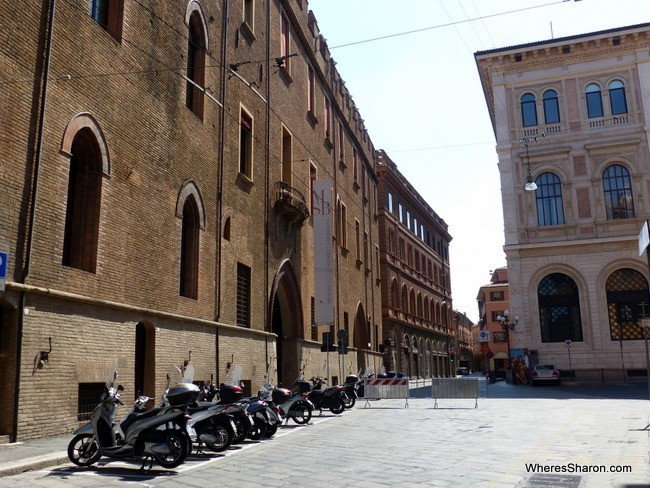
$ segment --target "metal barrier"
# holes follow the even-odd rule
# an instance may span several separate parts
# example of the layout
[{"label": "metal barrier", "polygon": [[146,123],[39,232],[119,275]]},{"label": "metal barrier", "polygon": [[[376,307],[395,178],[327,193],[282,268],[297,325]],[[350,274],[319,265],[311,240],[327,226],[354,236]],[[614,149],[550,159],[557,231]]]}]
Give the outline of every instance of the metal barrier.
[{"label": "metal barrier", "polygon": [[464,398],[475,398],[475,408],[478,408],[479,388],[479,379],[473,379],[439,378],[434,378],[432,381],[432,396],[434,399],[434,408],[438,408],[437,398],[451,399]]},{"label": "metal barrier", "polygon": [[364,397],[367,401],[365,406],[369,406],[368,399],[406,399],[405,407],[408,407],[409,389],[409,380],[406,378],[373,378],[364,380]]}]

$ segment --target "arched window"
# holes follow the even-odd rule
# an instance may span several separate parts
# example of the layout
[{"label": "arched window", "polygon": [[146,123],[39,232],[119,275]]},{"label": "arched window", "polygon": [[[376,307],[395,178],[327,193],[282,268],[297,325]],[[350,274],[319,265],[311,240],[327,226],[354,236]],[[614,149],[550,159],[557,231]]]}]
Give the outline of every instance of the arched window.
[{"label": "arched window", "polygon": [[180,295],[186,297],[196,299],[198,298],[198,279],[199,257],[199,238],[200,220],[197,202],[195,200],[193,195],[189,195],[187,198],[183,207],[182,220],[181,245],[180,280]]},{"label": "arched window", "polygon": [[603,116],[603,107],[602,100],[601,91],[600,87],[596,84],[591,83],[586,88],[586,100],[588,116],[590,118],[595,118]]},{"label": "arched window", "polygon": [[611,340],[632,340],[643,339],[643,333],[639,319],[643,317],[644,311],[640,304],[645,303],[647,308],[650,301],[650,295],[647,281],[641,273],[633,269],[623,268],[612,273],[608,278],[606,284],[606,290]]},{"label": "arched window", "polygon": [[202,119],[203,115],[203,92],[202,88],[205,83],[205,57],[206,43],[204,37],[204,31],[201,16],[196,9],[190,16],[189,25],[188,40],[187,71],[186,106],[198,117]]},{"label": "arched window", "polygon": [[409,296],[409,311],[411,315],[416,316],[417,312],[415,294],[414,290],[411,288]]},{"label": "arched window", "polygon": [[630,175],[627,169],[621,165],[615,164],[608,167],[603,173],[603,184],[607,217],[610,220],[625,219],[634,217],[634,208],[632,190]]},{"label": "arched window", "polygon": [[628,112],[626,98],[624,83],[619,80],[615,80],[610,82],[608,87],[609,89],[610,106],[612,115],[624,114]]},{"label": "arched window", "polygon": [[102,155],[98,142],[91,128],[85,127],[76,133],[72,142],[69,176],[62,262],[63,265],[93,273],[96,271],[102,180]]},{"label": "arched window", "polygon": [[538,226],[564,225],[564,220],[561,183],[559,177],[552,173],[547,172],[538,176],[536,180],[537,187],[536,192],[536,198],[538,221]]},{"label": "arched window", "polygon": [[225,220],[225,222],[223,226],[223,236],[224,240],[229,241],[231,240],[231,218],[229,215]]},{"label": "arched window", "polygon": [[417,297],[417,316],[421,318],[423,317],[422,300],[422,296],[420,292],[418,292]]},{"label": "arched window", "polygon": [[566,340],[583,341],[578,287],[571,277],[561,273],[553,273],[543,278],[538,287],[538,296],[541,332],[542,342],[562,342]]},{"label": "arched window", "polygon": [[391,283],[391,296],[392,306],[395,310],[400,308],[399,301],[398,288],[397,281],[394,277]]},{"label": "arched window", "polygon": [[560,121],[559,105],[557,92],[554,90],[546,90],[543,95],[543,101],[545,121],[546,124],[552,124],[559,123]]},{"label": "arched window", "polygon": [[401,296],[402,306],[402,310],[405,314],[409,312],[408,301],[408,294],[406,285],[403,285],[402,290]]},{"label": "arched window", "polygon": [[535,96],[530,93],[525,93],[521,98],[522,123],[524,127],[536,126],[538,124],[537,117],[536,103]]}]

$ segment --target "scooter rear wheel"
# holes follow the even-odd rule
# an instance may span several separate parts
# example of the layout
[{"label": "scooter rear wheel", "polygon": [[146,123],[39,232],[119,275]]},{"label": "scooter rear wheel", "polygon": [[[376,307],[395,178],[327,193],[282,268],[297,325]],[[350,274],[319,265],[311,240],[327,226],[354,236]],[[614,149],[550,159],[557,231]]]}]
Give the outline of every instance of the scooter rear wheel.
[{"label": "scooter rear wheel", "polygon": [[177,467],[184,462],[188,455],[187,443],[185,437],[181,431],[169,430],[165,434],[164,442],[168,444],[170,448],[170,452],[167,454],[153,456],[155,461],[161,466],[168,469],[172,469]]},{"label": "scooter rear wheel", "polygon": [[68,457],[72,463],[78,466],[88,466],[98,461],[101,457],[101,450],[95,440],[93,435],[88,433],[80,434],[73,437],[68,446],[67,451]]}]

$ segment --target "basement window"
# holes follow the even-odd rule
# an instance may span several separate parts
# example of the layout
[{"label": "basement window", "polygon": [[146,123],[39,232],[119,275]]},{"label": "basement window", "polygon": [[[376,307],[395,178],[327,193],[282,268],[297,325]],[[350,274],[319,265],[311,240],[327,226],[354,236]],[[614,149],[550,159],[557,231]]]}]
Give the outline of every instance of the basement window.
[{"label": "basement window", "polygon": [[93,410],[100,403],[102,394],[104,393],[105,385],[104,383],[78,383],[78,394],[77,419],[79,422],[90,421]]}]

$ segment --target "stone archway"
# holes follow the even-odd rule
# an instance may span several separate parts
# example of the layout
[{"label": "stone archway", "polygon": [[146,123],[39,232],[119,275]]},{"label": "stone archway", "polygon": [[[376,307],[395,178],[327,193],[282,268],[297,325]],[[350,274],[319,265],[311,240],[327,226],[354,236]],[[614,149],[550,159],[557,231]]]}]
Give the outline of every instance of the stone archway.
[{"label": "stone archway", "polygon": [[269,319],[268,330],[277,335],[275,362],[277,370],[277,382],[290,388],[298,375],[300,366],[299,361],[299,343],[304,337],[304,325],[300,288],[290,261],[286,259],[279,268],[275,276],[269,304]]},{"label": "stone archway", "polygon": [[367,366],[366,363],[366,357],[365,350],[367,350],[370,341],[367,321],[364,313],[363,306],[359,303],[354,321],[353,343],[355,348],[357,349],[357,368],[361,370],[365,370]]}]

